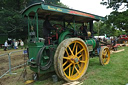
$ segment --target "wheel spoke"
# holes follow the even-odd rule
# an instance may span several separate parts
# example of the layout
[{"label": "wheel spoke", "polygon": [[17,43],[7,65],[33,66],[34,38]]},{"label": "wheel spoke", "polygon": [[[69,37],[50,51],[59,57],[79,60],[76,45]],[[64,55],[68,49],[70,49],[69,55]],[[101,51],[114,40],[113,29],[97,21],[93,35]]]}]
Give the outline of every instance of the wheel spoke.
[{"label": "wheel spoke", "polygon": [[80,66],[78,62],[77,64],[80,70]]},{"label": "wheel spoke", "polygon": [[69,57],[69,54],[66,48],[66,52]]},{"label": "wheel spoke", "polygon": [[84,61],[79,61],[82,63],[87,63]]},{"label": "wheel spoke", "polygon": [[84,49],[81,49],[77,54],[81,53]]},{"label": "wheel spoke", "polygon": [[105,55],[107,55],[107,51],[106,50]]},{"label": "wheel spoke", "polygon": [[76,41],[73,47],[73,53],[76,45]]},{"label": "wheel spoke", "polygon": [[64,71],[68,69],[72,64],[71,62],[64,70]]},{"label": "wheel spoke", "polygon": [[106,58],[107,54],[106,54],[101,57],[104,59],[108,58],[107,57]]},{"label": "wheel spoke", "polygon": [[78,74],[80,74],[79,70],[76,68],[76,65],[75,68]]},{"label": "wheel spoke", "polygon": [[63,59],[71,60],[70,59],[69,57],[63,57]]},{"label": "wheel spoke", "polygon": [[104,55],[108,54],[107,53],[106,49],[105,51],[104,49]]},{"label": "wheel spoke", "polygon": [[68,61],[67,61],[62,65],[65,66],[66,65]]},{"label": "wheel spoke", "polygon": [[103,64],[104,62],[104,57],[102,60]]},{"label": "wheel spoke", "polygon": [[73,75],[74,70],[75,66],[74,64],[73,66],[71,75]]},{"label": "wheel spoke", "polygon": [[106,62],[108,59],[109,58],[105,58]]},{"label": "wheel spoke", "polygon": [[70,47],[68,46],[69,49],[72,55],[74,56],[74,54]]},{"label": "wheel spoke", "polygon": [[78,55],[78,59],[83,56],[82,55],[82,53],[79,57]]},{"label": "wheel spoke", "polygon": [[78,44],[77,46],[76,44],[76,50],[75,55],[77,55]]}]

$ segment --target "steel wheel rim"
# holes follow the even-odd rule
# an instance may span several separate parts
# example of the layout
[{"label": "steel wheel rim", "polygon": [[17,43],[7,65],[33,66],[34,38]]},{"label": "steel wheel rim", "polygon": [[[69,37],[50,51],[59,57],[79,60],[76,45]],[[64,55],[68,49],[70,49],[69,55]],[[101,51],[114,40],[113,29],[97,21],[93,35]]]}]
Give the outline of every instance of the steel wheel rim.
[{"label": "steel wheel rim", "polygon": [[109,63],[110,59],[110,52],[108,48],[104,48],[106,49],[103,49],[102,54],[102,63],[105,65]]},{"label": "steel wheel rim", "polygon": [[80,41],[77,40],[72,42],[65,48],[65,51],[63,57],[63,62],[62,64],[63,72],[67,79],[68,78],[70,80],[76,80],[80,78],[84,73],[88,65],[88,52],[86,47],[84,43]]}]

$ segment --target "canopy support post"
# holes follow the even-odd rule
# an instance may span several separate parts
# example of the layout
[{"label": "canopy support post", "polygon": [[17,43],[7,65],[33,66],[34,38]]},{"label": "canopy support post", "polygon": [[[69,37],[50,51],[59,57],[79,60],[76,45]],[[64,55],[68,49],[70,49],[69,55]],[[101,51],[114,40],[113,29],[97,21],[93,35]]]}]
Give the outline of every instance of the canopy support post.
[{"label": "canopy support post", "polygon": [[38,42],[39,38],[38,31],[38,13],[36,11],[36,23],[37,33],[37,37],[36,41]]},{"label": "canopy support post", "polygon": [[92,38],[94,36],[93,31],[93,21],[92,19],[89,23],[90,30]]}]

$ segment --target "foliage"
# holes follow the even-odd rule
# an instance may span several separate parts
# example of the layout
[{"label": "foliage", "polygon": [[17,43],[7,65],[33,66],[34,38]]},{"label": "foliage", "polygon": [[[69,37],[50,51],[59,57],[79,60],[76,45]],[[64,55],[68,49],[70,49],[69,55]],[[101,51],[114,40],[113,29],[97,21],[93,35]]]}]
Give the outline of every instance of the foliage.
[{"label": "foliage", "polygon": [[102,0],[101,4],[104,5],[108,6],[106,7],[108,8],[112,8],[113,10],[117,10],[123,5],[125,6],[122,8],[128,7],[127,0]]},{"label": "foliage", "polygon": [[27,6],[32,4],[35,3],[40,3],[38,2],[43,3],[53,5],[57,5],[63,7],[67,7],[65,8],[69,7],[60,2],[60,0],[29,0],[29,3],[28,1]]},{"label": "foliage", "polygon": [[22,36],[22,37],[18,35],[21,35],[26,32],[25,31],[24,29],[23,31],[24,27],[24,22],[25,22],[22,18],[20,11],[21,10],[21,6],[22,4],[19,5],[19,1],[23,1],[22,0],[16,1],[18,0],[15,0],[15,2],[14,4],[14,0],[8,0],[10,1],[6,0],[2,0],[2,2],[0,6],[1,10],[0,8],[0,13],[1,17],[0,15],[1,20],[0,25],[0,34],[8,34],[8,37],[11,38],[15,38],[19,39],[17,38],[23,38],[21,39],[25,38],[25,35]]},{"label": "foliage", "polygon": [[[34,3],[38,3],[43,2],[43,0],[1,0],[0,7],[0,13],[1,17],[0,15],[1,20],[0,25],[0,34],[8,34],[9,39],[10,38],[23,39],[27,38],[27,22],[26,22],[27,20],[22,17],[21,12],[24,9],[29,5],[33,4]],[[59,0],[44,0],[45,3],[46,2],[51,1],[55,4],[63,6],[66,6],[61,3],[57,3],[60,1]]]},{"label": "foliage", "polygon": [[95,35],[99,36],[107,34],[107,36],[112,36],[112,31],[113,33],[112,28],[113,27],[108,26],[102,22],[100,20],[99,22],[95,22],[94,25],[94,29]]},{"label": "foliage", "polygon": [[115,27],[111,25],[107,24],[105,23],[107,22],[103,22],[99,21],[100,22],[95,22],[94,25],[94,32],[96,36],[106,35],[105,34],[109,37],[112,36],[117,36],[125,34],[125,32],[120,30],[115,29]]},{"label": "foliage", "polygon": [[56,4],[61,1],[59,0],[44,0],[45,3],[50,4]]},{"label": "foliage", "polygon": [[[121,34],[120,32],[122,31],[122,34],[126,34],[128,32],[127,26],[128,27],[128,17],[127,16],[128,15],[128,10],[120,12],[118,11],[121,5],[124,5],[124,7],[123,8],[126,8],[128,6],[128,4],[127,4],[127,0],[103,0],[101,3],[102,4],[107,6],[107,8],[113,8],[115,11],[111,12],[111,14],[105,17],[107,17],[107,21],[106,22],[107,25],[110,25],[113,26],[115,29],[118,29],[118,31],[115,32],[119,32],[119,34]],[[115,33],[115,35],[118,35],[118,33]],[[125,32],[123,30],[125,30]],[[119,32],[120,29],[120,32]],[[126,32],[126,33],[125,32]]]},{"label": "foliage", "polygon": [[127,10],[123,12],[119,12],[115,11],[111,12],[111,14],[107,16],[107,21],[105,22],[109,25],[112,25],[113,27],[118,29],[121,30],[126,30],[124,31],[128,32],[128,28],[127,30],[128,24],[128,20],[127,13],[128,15],[128,10]]}]

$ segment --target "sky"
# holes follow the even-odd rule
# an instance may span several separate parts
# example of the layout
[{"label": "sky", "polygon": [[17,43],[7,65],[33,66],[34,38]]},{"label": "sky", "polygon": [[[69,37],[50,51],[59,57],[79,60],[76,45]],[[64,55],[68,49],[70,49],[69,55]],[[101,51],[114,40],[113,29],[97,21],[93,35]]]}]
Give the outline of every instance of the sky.
[{"label": "sky", "polygon": [[60,0],[60,2],[61,2],[69,7],[73,9],[82,11],[93,14],[105,17],[105,16],[110,14],[111,11],[112,13],[112,9],[107,9],[106,6],[101,5],[100,2],[103,0]]}]

